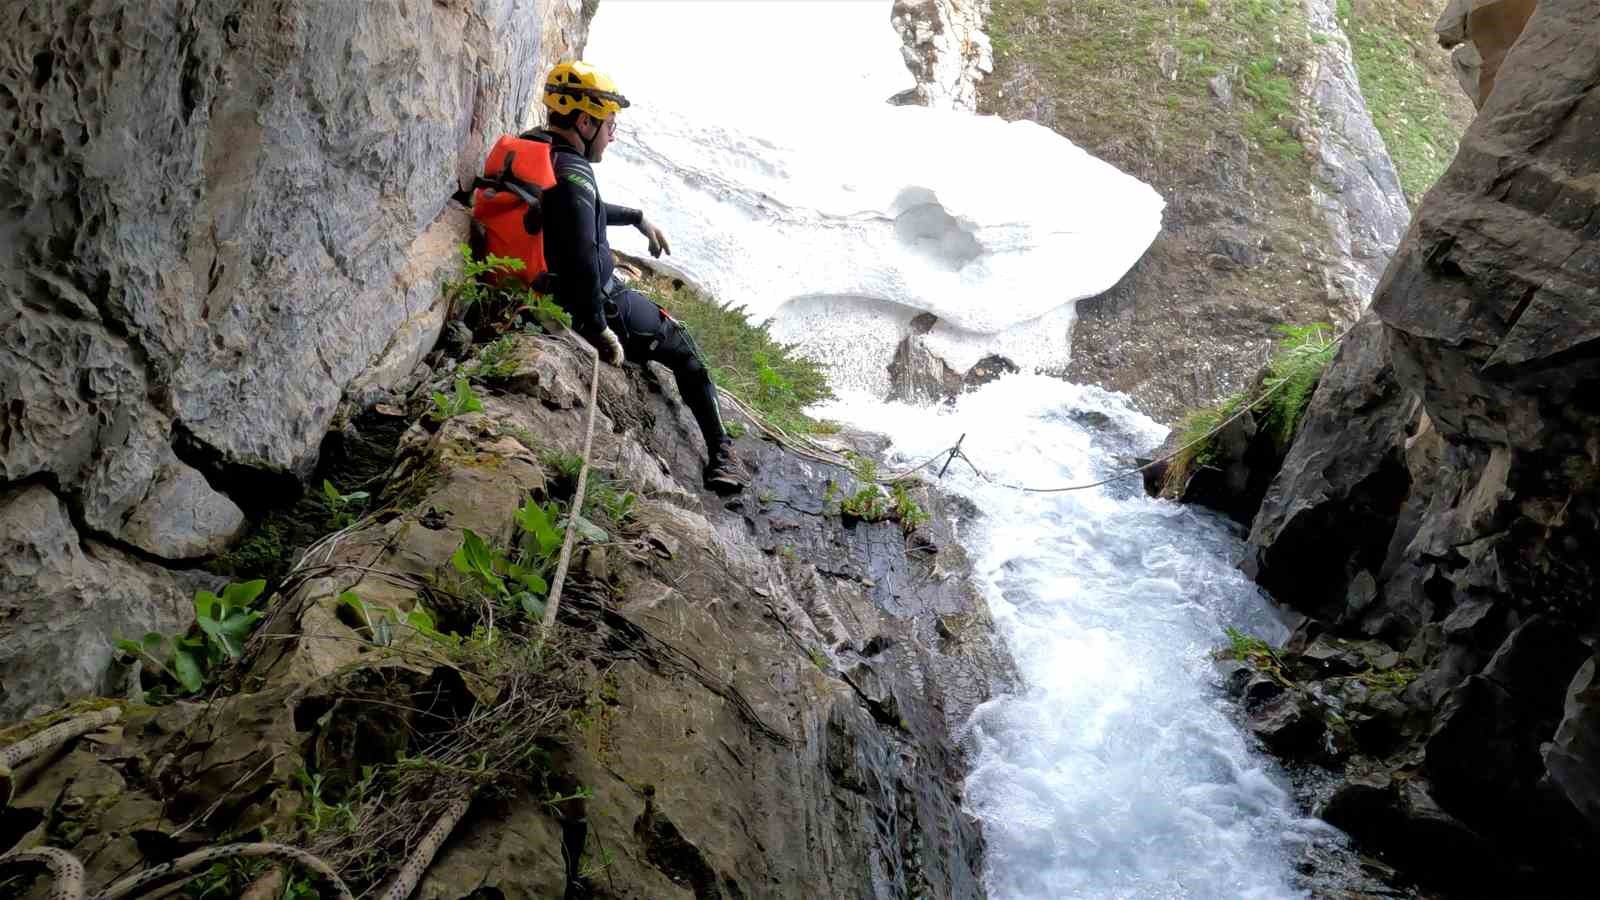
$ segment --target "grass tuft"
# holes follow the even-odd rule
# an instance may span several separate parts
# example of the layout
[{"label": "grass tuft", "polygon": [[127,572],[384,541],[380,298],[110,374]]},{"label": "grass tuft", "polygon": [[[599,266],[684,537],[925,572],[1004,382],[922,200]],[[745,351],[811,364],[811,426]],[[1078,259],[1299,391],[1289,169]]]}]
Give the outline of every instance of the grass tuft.
[{"label": "grass tuft", "polygon": [[834,397],[821,365],[800,355],[792,346],[774,341],[765,324],[749,324],[742,306],[721,305],[686,286],[674,286],[673,280],[664,276],[647,275],[635,284],[686,327],[707,360],[713,381],[758,412],[772,424],[790,433],[824,433],[827,426],[805,415],[804,407]]}]

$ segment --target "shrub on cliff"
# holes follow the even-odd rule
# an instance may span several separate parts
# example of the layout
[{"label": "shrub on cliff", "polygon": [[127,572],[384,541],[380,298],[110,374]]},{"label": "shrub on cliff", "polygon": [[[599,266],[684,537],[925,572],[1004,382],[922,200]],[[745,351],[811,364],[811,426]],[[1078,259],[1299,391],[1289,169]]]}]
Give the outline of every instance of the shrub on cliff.
[{"label": "shrub on cliff", "polygon": [[1314,389],[1339,346],[1328,324],[1300,326],[1279,325],[1281,337],[1258,378],[1256,390],[1230,395],[1215,405],[1190,411],[1178,424],[1176,443],[1180,448],[1167,469],[1165,484],[1170,488],[1183,486],[1198,468],[1225,463],[1219,435],[1221,427],[1249,403],[1248,417],[1252,418],[1258,432],[1271,438],[1278,459],[1286,452],[1309,405]]}]

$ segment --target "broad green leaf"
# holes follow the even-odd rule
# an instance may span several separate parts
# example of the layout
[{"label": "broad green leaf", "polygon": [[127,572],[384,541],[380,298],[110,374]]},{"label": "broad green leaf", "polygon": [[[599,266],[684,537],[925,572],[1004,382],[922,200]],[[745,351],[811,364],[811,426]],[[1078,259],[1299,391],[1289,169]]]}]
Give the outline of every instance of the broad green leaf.
[{"label": "broad green leaf", "polygon": [[510,575],[527,589],[526,590],[538,595],[546,595],[549,589],[547,582],[537,570],[516,566],[512,566]]},{"label": "broad green leaf", "polygon": [[236,608],[247,607],[257,599],[264,590],[266,583],[265,579],[257,579],[248,582],[232,583],[225,588],[221,599],[228,606]]},{"label": "broad green leaf", "polygon": [[197,620],[203,620],[214,618],[216,609],[221,599],[209,591],[201,590],[196,593],[194,600],[195,611]]},{"label": "broad green leaf", "polygon": [[339,506],[343,499],[338,490],[332,484],[329,480],[324,479],[321,486],[324,497],[331,506]]},{"label": "broad green leaf", "polygon": [[451,561],[452,566],[460,573],[464,575],[468,575],[472,574],[472,565],[468,559],[465,546],[461,546],[452,554]]},{"label": "broad green leaf", "polygon": [[130,654],[137,655],[141,654],[144,649],[140,643],[126,639],[119,639],[114,643],[117,649]]},{"label": "broad green leaf", "polygon": [[435,621],[429,612],[420,605],[407,615],[407,623],[420,632],[427,633],[436,633]]},{"label": "broad green leaf", "polygon": [[479,536],[469,529],[463,529],[463,548],[466,552],[467,559],[472,568],[484,576],[491,577],[495,575],[492,556],[487,546]]},{"label": "broad green leaf", "polygon": [[355,491],[348,494],[342,495],[345,502],[362,502],[370,498],[370,493],[366,491]]},{"label": "broad green leaf", "polygon": [[546,605],[543,600],[529,593],[524,592],[519,594],[520,605],[524,612],[532,619],[542,619]]},{"label": "broad green leaf", "polygon": [[188,649],[181,647],[174,650],[173,663],[174,673],[180,683],[185,690],[191,693],[199,691],[204,685],[204,677],[201,665],[197,657]]}]

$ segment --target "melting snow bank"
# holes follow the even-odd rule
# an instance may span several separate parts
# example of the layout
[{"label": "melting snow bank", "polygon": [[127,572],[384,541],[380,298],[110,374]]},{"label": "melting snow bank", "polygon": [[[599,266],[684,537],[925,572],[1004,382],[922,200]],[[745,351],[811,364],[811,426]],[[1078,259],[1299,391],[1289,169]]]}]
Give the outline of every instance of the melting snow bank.
[{"label": "melting snow bank", "polygon": [[[642,206],[673,240],[672,267],[725,302],[745,305],[753,319],[774,318],[774,334],[831,365],[838,380],[882,395],[888,386],[886,367],[909,319],[923,311],[940,318],[925,343],[959,371],[996,352],[1028,369],[1065,365],[1073,302],[1109,289],[1144,253],[1160,228],[1163,200],[1154,190],[1037,124],[883,102],[909,81],[889,17],[891,3],[702,3],[607,0],[592,23],[586,58],[612,72],[634,103],[599,174],[610,201]],[[618,249],[642,254],[642,238],[617,230]]]},{"label": "melting snow bank", "polygon": [[[964,534],[990,604],[1023,676],[1024,689],[981,706],[968,727],[974,765],[967,784],[967,804],[984,821],[990,895],[997,898],[1253,898],[1305,896],[1294,867],[1307,849],[1334,855],[1344,841],[1337,830],[1298,813],[1283,772],[1251,747],[1238,726],[1236,706],[1222,697],[1209,656],[1228,625],[1280,640],[1284,633],[1261,593],[1232,567],[1240,542],[1219,517],[1145,497],[1136,479],[1086,492],[1028,495],[983,483],[958,462],[946,477],[947,486],[971,498],[984,513]],[[964,449],[992,478],[1039,487],[1098,481],[1120,466],[1117,456],[1152,447],[1165,430],[1138,413],[1119,395],[1038,376],[1012,376],[961,397],[954,407],[938,411],[862,400],[829,404],[824,414],[889,436],[900,459],[921,462],[966,433]]]}]

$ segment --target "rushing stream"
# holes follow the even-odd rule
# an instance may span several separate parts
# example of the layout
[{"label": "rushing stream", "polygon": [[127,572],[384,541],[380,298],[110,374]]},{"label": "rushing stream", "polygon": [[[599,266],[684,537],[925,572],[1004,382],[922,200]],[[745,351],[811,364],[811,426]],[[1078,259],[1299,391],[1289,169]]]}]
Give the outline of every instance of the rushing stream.
[{"label": "rushing stream", "polygon": [[[1264,597],[1232,567],[1240,542],[1222,522],[1205,513],[1145,498],[1137,479],[1076,493],[1024,493],[988,483],[957,463],[945,480],[983,510],[968,537],[989,602],[1026,683],[1020,693],[998,697],[976,712],[968,736],[976,756],[966,792],[968,807],[983,820],[988,848],[987,884],[993,898],[1296,897],[1291,866],[1306,841],[1338,842],[1332,829],[1297,813],[1280,772],[1247,745],[1231,702],[1221,697],[1210,657],[1228,625],[1281,638]],[[1130,409],[1122,397],[1040,376],[1012,376],[964,396],[954,408],[937,410],[864,400],[830,405],[827,415],[890,436],[902,461],[925,460],[965,433],[964,451],[994,480],[1044,487],[1094,482],[1119,468],[1119,455],[1155,444],[1164,429]]]},{"label": "rushing stream", "polygon": [[[882,101],[907,79],[886,1],[745,3],[605,0],[591,30],[588,59],[613,72],[634,102],[599,174],[609,200],[642,207],[674,237],[673,268],[772,322],[774,333],[817,355],[854,398],[831,403],[821,414],[892,438],[891,455],[920,462],[966,435],[964,450],[994,480],[1046,487],[1095,481],[1157,444],[1166,432],[1117,395],[1031,374],[1006,377],[939,409],[885,404],[864,392],[888,383],[882,367],[917,311],[938,315],[927,344],[950,360],[988,346],[1027,364],[1064,363],[1074,298],[1104,291],[1143,252],[1159,224],[1161,197],[1044,129],[947,111],[887,108]],[[1241,543],[1229,526],[1205,513],[1145,498],[1137,478],[1085,491],[1028,494],[995,485],[956,464],[945,484],[969,497],[983,514],[964,529],[978,574],[1024,683],[978,709],[963,735],[974,761],[965,801],[985,825],[988,893],[995,898],[1278,898],[1308,894],[1297,870],[1307,845],[1336,846],[1339,833],[1299,813],[1283,773],[1251,747],[1233,703],[1221,696],[1210,655],[1231,625],[1272,639],[1283,636],[1265,598],[1233,568]],[[1009,147],[1005,180],[1031,189],[977,192],[962,165],[929,165],[941,147]],[[639,253],[643,246],[618,228],[617,245]]]}]

